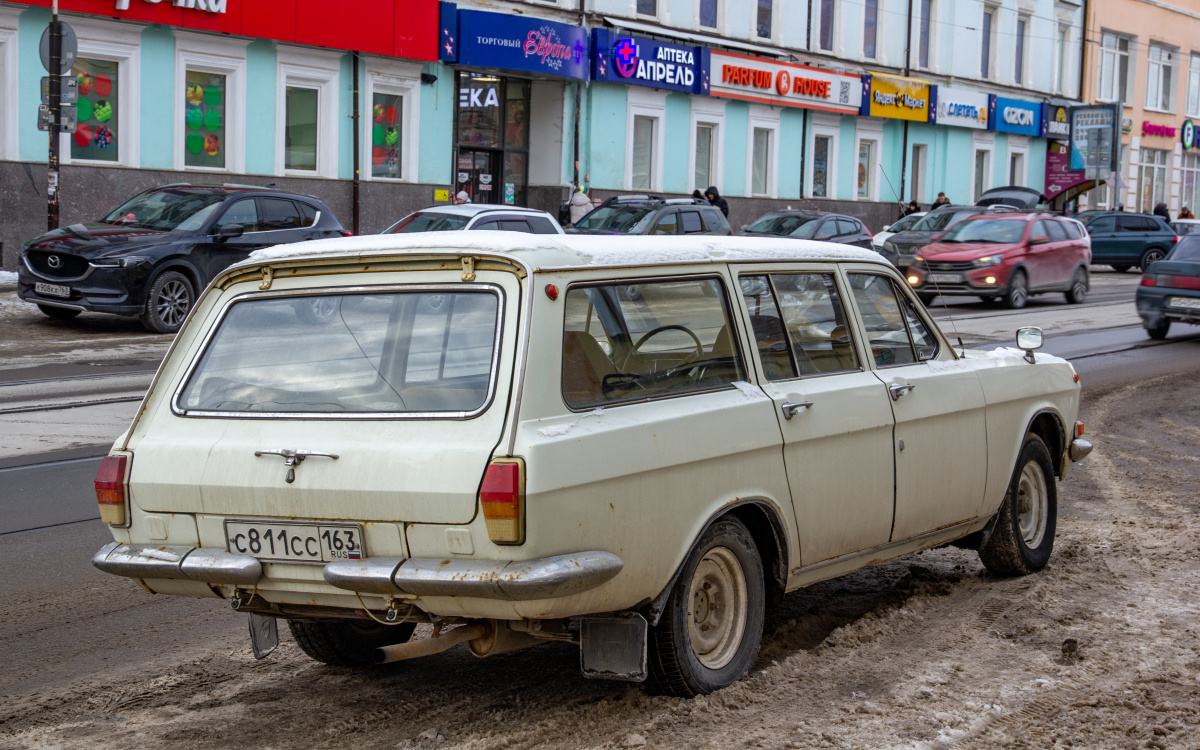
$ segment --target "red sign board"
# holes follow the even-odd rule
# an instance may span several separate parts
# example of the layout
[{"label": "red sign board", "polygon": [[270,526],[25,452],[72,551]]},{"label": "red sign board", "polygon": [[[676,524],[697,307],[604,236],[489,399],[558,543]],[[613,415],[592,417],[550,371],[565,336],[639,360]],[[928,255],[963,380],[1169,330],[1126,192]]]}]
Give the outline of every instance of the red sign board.
[{"label": "red sign board", "polygon": [[[159,0],[59,0],[60,10],[124,20],[163,24],[187,29],[217,32],[394,57],[428,61],[437,60],[439,0]],[[51,0],[22,0],[21,5],[51,7]]]},{"label": "red sign board", "polygon": [[862,95],[861,76],[811,67],[799,64],[750,56],[712,49],[710,56],[712,95],[782,106],[800,107],[846,113],[857,113],[861,105]]},{"label": "red sign board", "polygon": [[1045,184],[1044,194],[1047,198],[1051,199],[1075,186],[1088,181],[1084,171],[1070,171],[1069,144],[1052,140],[1049,144],[1046,163]]}]

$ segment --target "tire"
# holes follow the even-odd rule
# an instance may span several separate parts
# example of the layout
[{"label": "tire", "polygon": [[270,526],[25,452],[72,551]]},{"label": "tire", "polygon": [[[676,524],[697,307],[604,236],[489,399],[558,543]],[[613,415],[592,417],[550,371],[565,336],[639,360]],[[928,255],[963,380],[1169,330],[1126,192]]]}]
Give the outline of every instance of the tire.
[{"label": "tire", "polygon": [[154,278],[148,287],[143,311],[140,317],[142,325],[149,331],[159,333],[174,333],[179,330],[195,303],[195,291],[190,281],[181,273],[174,271],[165,271]]},{"label": "tire", "polygon": [[373,665],[372,654],[377,648],[406,642],[410,639],[416,624],[406,623],[392,626],[354,620],[338,621],[287,620],[288,628],[301,650],[312,659],[333,666],[354,666]]},{"label": "tire", "polygon": [[1166,339],[1172,322],[1169,319],[1163,318],[1153,325],[1145,327],[1150,338],[1158,340]]},{"label": "tire", "polygon": [[717,521],[705,532],[684,563],[659,622],[649,633],[649,675],[647,686],[654,693],[683,697],[707,694],[728,686],[745,675],[753,665],[760,646],[765,612],[765,585],[761,558],[749,532],[741,522],[731,516]]},{"label": "tire", "polygon": [[75,318],[80,314],[81,310],[70,309],[38,304],[37,306],[40,312],[49,317],[56,320],[69,320]]},{"label": "tire", "polygon": [[917,296],[918,298],[925,307],[929,307],[937,296],[936,294],[924,293],[918,293]]},{"label": "tire", "polygon": [[1002,301],[1005,307],[1011,309],[1019,309],[1024,307],[1028,300],[1029,294],[1027,276],[1024,270],[1018,268],[1012,274],[1007,288],[1002,297]]},{"label": "tire", "polygon": [[1039,437],[1028,435],[1022,448],[1007,492],[996,519],[993,532],[979,551],[980,559],[991,574],[998,576],[1022,576],[1041,570],[1047,564],[1052,551],[1056,527],[1057,495],[1052,459],[1049,450]]},{"label": "tire", "polygon": [[1080,267],[1076,270],[1072,280],[1070,289],[1065,294],[1066,299],[1069,304],[1082,304],[1086,299],[1090,287],[1088,274],[1085,268]]},{"label": "tire", "polygon": [[339,315],[341,304],[341,299],[337,297],[325,296],[318,296],[310,298],[302,298],[293,302],[293,309],[298,319],[309,325],[320,326],[327,324]]},{"label": "tire", "polygon": [[1160,248],[1149,248],[1142,256],[1138,267],[1144,272],[1151,263],[1164,259],[1166,256],[1166,252]]},{"label": "tire", "polygon": [[1129,264],[1111,264],[1110,267],[1118,273],[1124,273],[1129,270],[1132,266]]}]

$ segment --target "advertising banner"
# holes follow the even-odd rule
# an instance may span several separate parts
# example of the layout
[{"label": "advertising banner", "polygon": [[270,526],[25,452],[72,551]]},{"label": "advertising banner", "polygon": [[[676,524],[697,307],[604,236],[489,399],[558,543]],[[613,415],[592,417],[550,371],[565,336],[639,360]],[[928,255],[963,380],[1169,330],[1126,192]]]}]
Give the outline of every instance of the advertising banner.
[{"label": "advertising banner", "polygon": [[684,46],[635,36],[615,34],[606,29],[594,29],[592,75],[594,80],[645,86],[705,95],[709,93],[709,49],[704,47]]},{"label": "advertising banner", "polygon": [[1070,111],[1070,162],[1072,170],[1088,170],[1093,179],[1104,179],[1109,172],[1114,171],[1118,162],[1117,151],[1120,141],[1119,132],[1120,116],[1117,108],[1121,105],[1106,104],[1073,107]]},{"label": "advertising banner", "polygon": [[1065,141],[1070,137],[1069,108],[1065,106],[1043,104],[1044,136]]},{"label": "advertising banner", "polygon": [[936,106],[929,120],[938,124],[976,129],[987,129],[989,124],[989,94],[970,90],[937,86]]},{"label": "advertising banner", "polygon": [[936,87],[924,80],[871,73],[863,76],[864,99],[860,111],[861,115],[922,122],[930,121],[931,113],[936,111],[936,102],[932,100],[935,95]]},{"label": "advertising banner", "polygon": [[1046,164],[1044,195],[1050,200],[1073,187],[1089,180],[1083,171],[1071,171],[1070,166],[1070,152],[1069,145],[1065,142],[1051,141],[1049,145]]},{"label": "advertising banner", "polygon": [[442,3],[439,42],[440,60],[471,66],[530,72],[566,78],[588,79],[589,40],[587,31],[581,27],[528,17],[479,11],[459,10],[449,3]]},{"label": "advertising banner", "polygon": [[996,96],[995,101],[995,111],[992,119],[995,131],[1038,137],[1043,137],[1042,122],[1042,103]]},{"label": "advertising banner", "polygon": [[711,95],[783,106],[799,107],[852,114],[857,114],[861,108],[862,100],[861,76],[814,68],[798,64],[721,51],[713,50],[711,54],[712,83]]}]

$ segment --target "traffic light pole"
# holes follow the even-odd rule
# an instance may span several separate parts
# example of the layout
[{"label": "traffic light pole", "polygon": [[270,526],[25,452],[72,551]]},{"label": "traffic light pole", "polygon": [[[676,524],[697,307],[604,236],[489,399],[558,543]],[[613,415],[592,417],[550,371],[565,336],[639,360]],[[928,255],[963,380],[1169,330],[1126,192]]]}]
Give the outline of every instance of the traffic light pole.
[{"label": "traffic light pole", "polygon": [[58,0],[54,0],[50,25],[49,48],[49,104],[50,118],[47,187],[47,229],[52,230],[59,228],[59,157],[61,118],[61,78],[60,71],[62,51],[62,33],[58,13]]}]

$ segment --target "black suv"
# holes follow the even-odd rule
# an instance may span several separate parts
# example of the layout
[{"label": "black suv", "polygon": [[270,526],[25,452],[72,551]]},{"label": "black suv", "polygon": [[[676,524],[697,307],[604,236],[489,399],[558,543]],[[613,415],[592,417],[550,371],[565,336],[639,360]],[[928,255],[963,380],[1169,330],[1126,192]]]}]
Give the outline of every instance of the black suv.
[{"label": "black suv", "polygon": [[1154,215],[1118,212],[1089,215],[1084,220],[1085,226],[1091,238],[1092,262],[1098,264],[1108,264],[1117,272],[1124,272],[1136,265],[1144,271],[1152,263],[1164,259],[1179,240],[1176,230],[1160,217]]},{"label": "black suv", "polygon": [[850,216],[812,211],[785,210],[767,213],[752,224],[743,226],[741,234],[747,236],[783,237],[834,242],[872,249],[872,236],[859,219]]},{"label": "black suv", "polygon": [[269,246],[349,234],[324,201],[311,197],[251,186],[173,184],[150,189],[132,198],[100,221],[54,230],[24,244],[18,275],[18,295],[24,300],[37,304],[42,313],[57,319],[71,319],[84,310],[138,317],[148,330],[165,334],[177,331],[190,311],[199,292],[226,267],[245,259],[253,250]]},{"label": "black suv", "polygon": [[714,235],[732,235],[729,223],[721,211],[706,200],[689,198],[670,199],[652,195],[628,195],[610,198],[585,216],[573,226],[567,229],[566,233],[593,234],[663,235],[707,234]]}]

